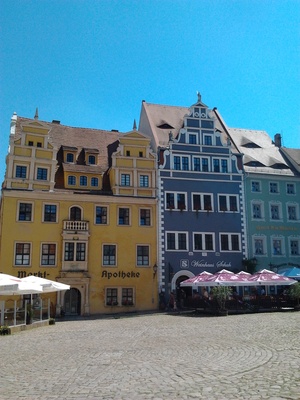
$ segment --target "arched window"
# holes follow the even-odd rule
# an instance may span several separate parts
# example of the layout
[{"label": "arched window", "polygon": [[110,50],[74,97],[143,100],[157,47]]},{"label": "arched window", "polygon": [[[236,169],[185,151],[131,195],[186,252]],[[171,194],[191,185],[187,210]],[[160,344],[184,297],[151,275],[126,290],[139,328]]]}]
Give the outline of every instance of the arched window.
[{"label": "arched window", "polygon": [[81,221],[81,209],[78,207],[75,206],[70,209],[70,220],[73,221]]}]

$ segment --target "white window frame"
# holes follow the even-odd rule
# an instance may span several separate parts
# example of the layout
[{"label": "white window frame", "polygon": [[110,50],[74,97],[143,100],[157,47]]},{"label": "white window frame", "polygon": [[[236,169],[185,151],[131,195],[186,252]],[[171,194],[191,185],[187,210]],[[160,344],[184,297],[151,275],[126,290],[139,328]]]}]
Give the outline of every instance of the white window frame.
[{"label": "white window frame", "polygon": [[[290,202],[286,203],[286,209],[287,221],[292,223],[296,223],[300,221],[299,216],[299,203],[293,202]],[[288,208],[290,207],[295,207],[295,214],[296,218],[294,219],[289,219],[289,215]]]},{"label": "white window frame", "polygon": [[[151,259],[150,261],[151,256],[150,249],[150,245],[148,244],[144,244],[138,243],[140,244],[136,244],[136,267],[139,268],[148,268],[151,264]],[[148,263],[146,264],[139,264],[138,261],[138,247],[143,247],[148,248]]]},{"label": "white window frame", "polygon": [[[188,207],[187,200],[187,194],[186,192],[182,192],[166,191],[165,194],[165,209],[168,210],[173,209],[176,211],[187,211]],[[174,208],[170,207],[167,206],[167,195],[169,194],[173,194],[174,196]],[[184,195],[184,204],[185,208],[183,208],[179,207],[178,196],[179,195]]]},{"label": "white window frame", "polygon": [[[49,166],[41,165],[36,165],[35,170],[35,180],[39,182],[48,182],[50,177],[50,168]],[[47,179],[38,179],[38,171],[39,169],[46,170],[47,172]]]},{"label": "white window frame", "polygon": [[[287,182],[286,185],[286,194],[289,195],[293,196],[296,195],[296,187],[295,183],[291,182]],[[293,187],[293,191],[291,194],[288,189],[289,186]]]},{"label": "white window frame", "polygon": [[[189,251],[188,232],[186,231],[166,231],[165,234],[165,241],[166,251],[187,252]],[[168,249],[168,242],[167,237],[168,239],[168,234],[174,234],[175,236],[175,249]],[[186,249],[179,249],[179,236],[180,234],[184,234],[186,238]]]},{"label": "white window frame", "polygon": [[[215,242],[215,233],[213,232],[193,232],[193,251],[196,252],[206,252],[204,253],[211,252],[215,252],[216,247]],[[213,248],[211,249],[206,249],[205,242],[205,236],[208,235],[212,236],[212,244]],[[202,247],[202,249],[199,249],[199,250],[195,248],[195,235],[201,235]]]},{"label": "white window frame", "polygon": [[[191,169],[191,162],[190,155],[180,154],[174,154],[172,158],[172,169],[175,171],[190,171]],[[188,169],[184,169],[182,168],[183,164],[182,158],[187,158],[188,160]],[[180,159],[180,167],[179,169],[175,169],[175,157],[181,158]]]},{"label": "white window frame", "polygon": [[[264,202],[260,200],[252,200],[251,203],[251,217],[253,221],[261,221],[265,220],[264,206]],[[254,206],[258,206],[260,209],[261,218],[257,218],[254,216],[254,212],[253,208]]]},{"label": "white window frame", "polygon": [[[42,222],[43,222],[47,224],[53,224],[58,222],[59,204],[50,202],[43,202],[42,209]],[[46,221],[45,218],[45,206],[56,206],[56,220],[54,221]]]},{"label": "white window frame", "polygon": [[[269,184],[269,193],[272,194],[276,194],[276,195],[280,194],[279,183],[279,182],[274,181],[270,181]],[[271,186],[273,185],[276,185],[277,191],[275,191],[271,190]]]},{"label": "white window frame", "polygon": [[[283,219],[282,214],[282,204],[280,202],[276,202],[272,201],[274,202],[269,202],[269,217],[270,221],[275,222],[282,222]],[[278,218],[276,219],[272,218],[272,209],[273,205],[274,207],[278,207]]]},{"label": "white window frame", "polygon": [[[265,235],[253,235],[252,238],[252,242],[253,256],[256,257],[266,257],[267,255],[267,239]],[[258,240],[262,241],[262,253],[256,253],[256,248],[255,244],[256,240]]]},{"label": "white window frame", "polygon": [[[299,258],[300,254],[300,236],[289,236],[288,238],[288,242],[289,256],[292,257]],[[291,251],[291,243],[292,241],[296,241],[298,244],[298,254],[292,254]]]},{"label": "white window frame", "polygon": [[[17,205],[16,222],[20,223],[24,223],[33,222],[34,216],[34,203],[29,201],[26,201],[18,200]],[[30,204],[31,206],[31,219],[29,220],[21,220],[19,219],[20,211],[20,205],[23,204]]]},{"label": "white window frame", "polygon": [[[195,212],[208,212],[213,211],[214,207],[213,200],[213,194],[211,193],[205,193],[193,192],[191,193],[192,207],[192,211]],[[211,209],[205,209],[204,204],[204,196],[209,196],[211,201]],[[196,209],[196,207],[194,204],[194,195],[196,195],[200,196],[200,209]]]},{"label": "white window frame", "polygon": [[[118,262],[117,255],[118,254],[117,249],[117,244],[115,243],[102,243],[102,254],[101,261],[102,267],[107,268],[116,268],[118,266]],[[115,263],[113,264],[104,264],[104,246],[114,246],[115,248]]]},{"label": "white window frame", "polygon": [[[94,208],[94,225],[99,226],[105,226],[109,225],[109,207],[108,205],[96,204]],[[106,223],[98,223],[96,222],[97,214],[97,207],[106,208]]]},{"label": "white window frame", "polygon": [[[261,193],[261,181],[257,180],[252,180],[251,183],[251,192],[254,193]],[[253,185],[256,184],[257,184],[258,188],[258,190],[253,190]]]},{"label": "white window frame", "polygon": [[[241,252],[241,234],[237,232],[219,232],[219,242],[220,252],[224,252],[239,253]],[[224,235],[228,237],[228,239],[229,249],[227,250],[222,249],[222,245],[221,236],[225,236]],[[232,249],[232,236],[238,236],[239,249],[237,250]]]},{"label": "white window frame", "polygon": [[[14,165],[14,179],[23,180],[28,179],[28,175],[29,167],[27,164],[18,163]],[[17,167],[27,168],[26,169],[26,176],[24,177],[17,177],[16,175],[17,171]]]},{"label": "white window frame", "polygon": [[[239,212],[239,196],[236,194],[231,194],[219,193],[218,196],[218,211],[221,212],[231,213],[235,213]],[[230,197],[235,197],[236,199],[236,203],[237,209],[235,210],[231,210],[230,207]],[[226,210],[221,210],[220,203],[220,198],[221,196],[226,198]]]},{"label": "white window frame", "polygon": [[[16,267],[20,267],[25,268],[31,267],[32,259],[32,242],[28,241],[19,241],[19,240],[14,242],[14,264],[12,264]],[[29,255],[29,263],[27,264],[17,264],[16,261],[16,248],[18,244],[23,244],[21,245],[28,244],[29,244],[30,248]]]},{"label": "white window frame", "polygon": [[[57,265],[57,255],[58,247],[56,242],[41,242],[40,249],[40,267],[43,268],[49,268],[56,267]],[[43,253],[43,245],[54,245],[55,247],[55,251],[54,264],[44,264],[42,263]]]},{"label": "white window frame", "polygon": [[[280,235],[273,235],[270,237],[271,243],[271,253],[272,257],[282,257],[286,255],[285,248],[285,246],[284,237]],[[280,242],[281,246],[280,245],[281,251],[281,253],[279,254],[275,254],[274,247],[274,241],[276,241]]]}]

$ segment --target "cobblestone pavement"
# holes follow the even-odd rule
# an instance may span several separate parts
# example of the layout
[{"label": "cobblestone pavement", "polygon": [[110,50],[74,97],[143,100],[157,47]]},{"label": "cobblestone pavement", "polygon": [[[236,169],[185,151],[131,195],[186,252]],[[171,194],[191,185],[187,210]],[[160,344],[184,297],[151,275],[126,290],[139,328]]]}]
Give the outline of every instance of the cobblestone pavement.
[{"label": "cobblestone pavement", "polygon": [[202,315],[194,316],[183,314],[156,314],[125,316],[118,318],[83,319],[74,321],[57,321],[55,325],[38,328],[0,337],[0,399],[44,400],[57,399],[98,399],[143,400],[204,399],[208,400],[255,399],[300,399],[300,312],[279,312],[215,317]]}]

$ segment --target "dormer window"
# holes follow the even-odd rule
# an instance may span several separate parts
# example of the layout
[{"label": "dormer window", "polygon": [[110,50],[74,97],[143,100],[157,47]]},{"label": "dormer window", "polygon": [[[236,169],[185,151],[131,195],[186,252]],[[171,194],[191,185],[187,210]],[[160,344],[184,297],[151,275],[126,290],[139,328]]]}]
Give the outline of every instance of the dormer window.
[{"label": "dormer window", "polygon": [[93,155],[89,155],[88,158],[88,164],[91,165],[95,165],[96,163],[96,157]]},{"label": "dormer window", "polygon": [[67,153],[66,157],[66,161],[69,163],[73,163],[74,161],[74,154],[72,153]]}]

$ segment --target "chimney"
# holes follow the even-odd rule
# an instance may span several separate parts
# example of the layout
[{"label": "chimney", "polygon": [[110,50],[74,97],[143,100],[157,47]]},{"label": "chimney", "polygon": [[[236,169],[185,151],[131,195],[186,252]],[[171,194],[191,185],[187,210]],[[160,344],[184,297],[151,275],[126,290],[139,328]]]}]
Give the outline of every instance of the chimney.
[{"label": "chimney", "polygon": [[282,144],[281,143],[281,139],[282,139],[280,134],[278,133],[276,134],[275,134],[274,138],[275,146],[279,148],[280,148]]}]

